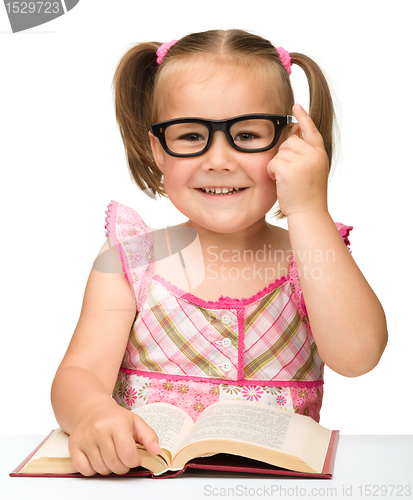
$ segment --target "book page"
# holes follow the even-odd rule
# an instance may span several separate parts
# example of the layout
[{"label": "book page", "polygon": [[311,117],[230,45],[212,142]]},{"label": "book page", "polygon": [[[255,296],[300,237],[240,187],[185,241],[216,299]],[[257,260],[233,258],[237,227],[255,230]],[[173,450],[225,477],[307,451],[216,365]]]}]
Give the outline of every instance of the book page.
[{"label": "book page", "polygon": [[60,427],[52,432],[48,439],[45,442],[29,460],[20,471],[20,473],[43,473],[68,474],[77,472],[73,466],[71,460],[68,446],[69,436]]},{"label": "book page", "polygon": [[[314,461],[314,463],[319,463],[324,464],[331,436],[331,431],[325,432],[329,430],[324,427],[318,424],[314,420],[310,420],[310,421],[307,433],[307,437],[304,444],[302,456],[306,462]],[[324,445],[326,449],[323,449],[322,444]]]},{"label": "book page", "polygon": [[61,428],[57,428],[59,429],[54,430],[48,439],[39,449],[33,456],[30,461],[35,460],[42,457],[46,457],[50,458],[54,457],[65,458],[70,458],[70,455],[68,445],[69,439],[69,435],[64,432]]},{"label": "book page", "polygon": [[230,439],[249,443],[278,450],[282,450],[286,434],[293,414],[283,410],[276,411],[261,404],[237,401],[224,401],[214,404],[209,407],[201,414],[196,423],[184,442],[182,448],[197,441],[213,439]]},{"label": "book page", "polygon": [[142,418],[149,426],[153,428],[157,435],[159,440],[160,447],[169,451],[173,458],[180,447],[180,443],[184,440],[194,423],[189,415],[179,408],[170,404],[162,403],[152,403],[133,410],[133,412]]},{"label": "book page", "polygon": [[184,448],[193,443],[202,441],[215,440],[230,440],[240,443],[246,443],[269,450],[278,451],[286,455],[303,459],[315,470],[321,471],[326,454],[331,434],[330,430],[323,427],[310,418],[305,416],[253,402],[235,401],[230,400],[212,404],[199,417],[181,447]]}]

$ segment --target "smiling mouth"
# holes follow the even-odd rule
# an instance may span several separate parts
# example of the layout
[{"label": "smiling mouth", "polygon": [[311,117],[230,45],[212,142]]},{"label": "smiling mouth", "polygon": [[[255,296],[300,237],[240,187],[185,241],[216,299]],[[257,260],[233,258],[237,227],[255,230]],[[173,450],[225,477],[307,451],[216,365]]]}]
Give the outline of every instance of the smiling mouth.
[{"label": "smiling mouth", "polygon": [[199,190],[206,194],[218,196],[224,196],[233,195],[237,193],[246,189],[247,188],[199,188]]}]

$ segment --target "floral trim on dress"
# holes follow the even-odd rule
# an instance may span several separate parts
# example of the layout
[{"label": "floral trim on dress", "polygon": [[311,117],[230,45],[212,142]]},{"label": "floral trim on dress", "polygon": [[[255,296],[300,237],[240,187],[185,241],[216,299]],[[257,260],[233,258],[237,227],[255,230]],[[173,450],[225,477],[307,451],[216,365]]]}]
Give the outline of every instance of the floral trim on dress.
[{"label": "floral trim on dress", "polygon": [[151,379],[146,377],[139,377],[135,375],[123,372],[120,372],[113,391],[112,395],[119,405],[129,410],[135,409],[146,404],[147,399],[151,382]]},{"label": "floral trim on dress", "polygon": [[320,417],[320,412],[323,395],[323,386],[316,387],[291,387],[291,394],[293,402],[294,411],[299,414],[309,416],[319,423]]},{"label": "floral trim on dress", "polygon": [[249,402],[257,402],[300,414],[309,416],[319,423],[323,390],[322,386],[313,387],[301,386],[296,387],[266,386],[219,384],[182,380],[152,379],[124,372],[120,372],[113,391],[113,396],[120,406],[131,410],[150,403],[161,402],[172,404],[181,408],[195,421],[204,410],[213,403],[225,400],[239,400]]},{"label": "floral trim on dress", "polygon": [[256,386],[252,385],[248,386],[240,386],[224,384],[220,384],[220,401],[225,400],[237,400],[258,402],[264,404],[266,404],[293,412],[294,411],[293,402],[290,391],[290,387],[262,386]]},{"label": "floral trim on dress", "polygon": [[219,401],[219,387],[213,384],[207,383],[199,383],[192,381],[174,381],[163,379],[152,379],[147,400],[146,401],[147,404],[160,401],[166,403],[172,404],[182,409],[195,421],[203,410],[212,404]]}]

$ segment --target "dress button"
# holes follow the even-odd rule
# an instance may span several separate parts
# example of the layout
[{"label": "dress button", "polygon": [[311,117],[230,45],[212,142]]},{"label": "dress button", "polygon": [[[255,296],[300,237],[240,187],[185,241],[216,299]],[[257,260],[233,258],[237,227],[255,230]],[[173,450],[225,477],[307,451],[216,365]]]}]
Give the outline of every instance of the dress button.
[{"label": "dress button", "polygon": [[225,363],[222,365],[222,369],[225,373],[226,372],[230,371],[232,366],[231,365],[230,363]]},{"label": "dress button", "polygon": [[232,346],[232,343],[230,339],[228,338],[224,338],[222,341],[222,345],[224,348],[228,348],[228,347]]},{"label": "dress button", "polygon": [[231,323],[231,318],[229,314],[225,313],[221,316],[221,319],[222,323],[226,324],[227,325]]}]

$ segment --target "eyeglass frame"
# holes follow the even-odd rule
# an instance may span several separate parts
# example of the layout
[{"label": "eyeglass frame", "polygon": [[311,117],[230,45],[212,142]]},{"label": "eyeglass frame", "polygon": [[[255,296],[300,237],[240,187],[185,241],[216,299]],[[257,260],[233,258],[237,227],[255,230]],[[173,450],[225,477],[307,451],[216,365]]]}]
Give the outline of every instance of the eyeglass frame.
[{"label": "eyeglass frame", "polygon": [[[214,135],[216,131],[223,131],[229,143],[235,150],[245,153],[257,153],[267,151],[273,148],[278,141],[282,132],[288,125],[293,123],[293,115],[263,114],[247,114],[221,120],[214,120],[198,118],[179,118],[156,123],[150,125],[151,132],[159,140],[162,147],[167,154],[171,156],[181,158],[201,156],[210,148]],[[203,125],[208,129],[209,133],[207,144],[201,151],[194,153],[175,153],[168,148],[165,137],[165,131],[169,126],[182,123],[197,123]],[[244,149],[236,145],[230,133],[230,128],[236,123],[240,121],[244,121],[250,119],[265,119],[271,121],[274,126],[274,138],[270,145],[262,148],[248,149]],[[285,123],[278,123],[281,119]]]}]

